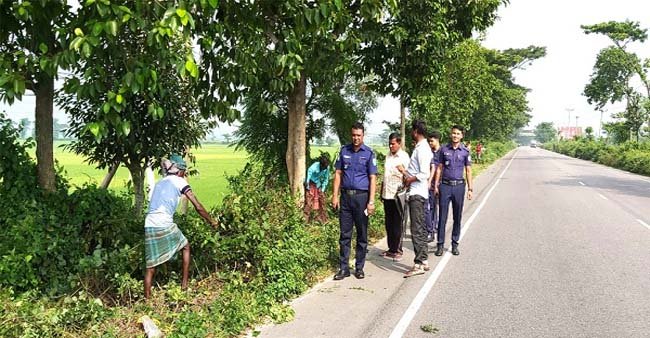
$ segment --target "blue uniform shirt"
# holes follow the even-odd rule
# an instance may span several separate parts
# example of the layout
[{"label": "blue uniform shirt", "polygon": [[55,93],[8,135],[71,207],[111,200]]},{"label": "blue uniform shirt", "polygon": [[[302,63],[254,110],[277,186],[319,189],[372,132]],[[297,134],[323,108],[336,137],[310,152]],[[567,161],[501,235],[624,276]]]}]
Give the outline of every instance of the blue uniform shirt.
[{"label": "blue uniform shirt", "polygon": [[439,164],[443,164],[442,180],[460,180],[464,178],[463,171],[466,166],[471,166],[471,156],[469,150],[461,143],[458,147],[454,149],[451,144],[447,144],[441,147]]},{"label": "blue uniform shirt", "polygon": [[432,150],[433,155],[431,163],[432,164],[437,168],[437,166],[440,162],[441,147],[436,151],[434,151]]},{"label": "blue uniform shirt", "polygon": [[341,188],[351,190],[369,190],[369,175],[376,175],[378,171],[375,156],[372,149],[363,144],[356,153],[352,144],[341,147],[338,159],[335,164],[335,168],[342,171],[342,179]]},{"label": "blue uniform shirt", "polygon": [[317,188],[322,191],[326,190],[329,180],[329,168],[326,167],[325,169],[321,170],[320,162],[318,160],[308,168],[307,175],[305,183],[309,183],[310,181],[316,184]]}]

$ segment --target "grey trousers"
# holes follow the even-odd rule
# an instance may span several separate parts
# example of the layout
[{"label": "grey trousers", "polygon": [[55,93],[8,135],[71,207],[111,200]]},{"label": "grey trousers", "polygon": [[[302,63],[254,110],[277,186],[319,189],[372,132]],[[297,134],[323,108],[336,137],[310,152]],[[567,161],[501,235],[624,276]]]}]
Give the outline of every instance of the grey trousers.
[{"label": "grey trousers", "polygon": [[411,223],[410,227],[415,254],[414,262],[417,264],[421,264],[426,261],[427,261],[428,257],[427,231],[424,225],[425,215],[425,204],[428,200],[423,197],[418,195],[411,195],[409,198],[409,208]]}]

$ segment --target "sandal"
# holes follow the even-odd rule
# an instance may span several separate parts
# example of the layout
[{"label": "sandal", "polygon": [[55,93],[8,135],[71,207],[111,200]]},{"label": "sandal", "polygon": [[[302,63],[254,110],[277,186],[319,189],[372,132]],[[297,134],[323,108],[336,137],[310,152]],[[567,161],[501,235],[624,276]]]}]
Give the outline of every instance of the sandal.
[{"label": "sandal", "polygon": [[[406,278],[418,275],[424,274],[428,269],[428,265],[415,264],[412,269],[408,271],[404,274],[404,278]],[[425,270],[425,265],[426,267],[427,270]]]}]

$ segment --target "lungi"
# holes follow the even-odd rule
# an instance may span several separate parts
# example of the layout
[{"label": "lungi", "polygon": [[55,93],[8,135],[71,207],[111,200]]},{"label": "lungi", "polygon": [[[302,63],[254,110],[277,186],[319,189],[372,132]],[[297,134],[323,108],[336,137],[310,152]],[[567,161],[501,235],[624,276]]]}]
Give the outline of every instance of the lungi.
[{"label": "lungi", "polygon": [[188,244],[188,241],[176,224],[172,223],[170,226],[164,227],[145,227],[145,249],[146,267],[151,268],[166,262],[175,256],[175,254]]}]

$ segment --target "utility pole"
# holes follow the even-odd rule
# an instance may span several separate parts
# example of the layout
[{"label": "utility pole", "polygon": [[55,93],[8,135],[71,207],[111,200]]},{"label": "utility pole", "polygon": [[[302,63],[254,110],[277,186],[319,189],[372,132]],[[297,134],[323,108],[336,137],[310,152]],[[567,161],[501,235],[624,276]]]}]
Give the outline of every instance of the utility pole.
[{"label": "utility pole", "polygon": [[600,139],[602,138],[602,134],[603,118],[603,114],[605,110],[606,109],[601,109],[600,112],[600,121],[598,135],[598,139]]},{"label": "utility pole", "polygon": [[576,121],[575,137],[576,135],[577,137],[579,132],[578,125],[578,121],[579,117],[577,114],[575,117]]}]

